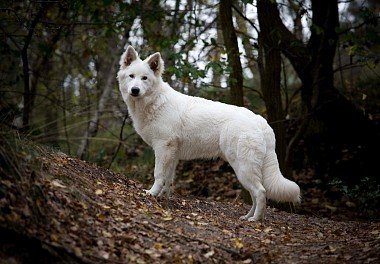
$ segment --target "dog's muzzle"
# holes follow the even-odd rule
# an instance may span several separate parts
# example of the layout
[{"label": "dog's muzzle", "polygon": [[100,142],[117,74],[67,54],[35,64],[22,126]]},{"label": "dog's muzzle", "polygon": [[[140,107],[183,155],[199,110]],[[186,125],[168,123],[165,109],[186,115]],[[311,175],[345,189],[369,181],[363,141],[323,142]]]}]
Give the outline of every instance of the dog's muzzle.
[{"label": "dog's muzzle", "polygon": [[136,97],[137,96],[139,95],[140,91],[141,90],[137,87],[132,87],[131,91],[131,95]]}]

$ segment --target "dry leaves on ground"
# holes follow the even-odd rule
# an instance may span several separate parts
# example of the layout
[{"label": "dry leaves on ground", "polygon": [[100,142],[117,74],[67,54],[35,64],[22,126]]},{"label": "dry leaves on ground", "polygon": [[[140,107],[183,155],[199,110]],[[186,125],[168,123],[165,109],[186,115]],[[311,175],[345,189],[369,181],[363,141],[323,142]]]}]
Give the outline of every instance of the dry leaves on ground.
[{"label": "dry leaves on ground", "polygon": [[[3,234],[12,229],[13,234],[31,239],[32,243],[39,243],[46,254],[53,254],[56,261],[59,257],[73,262],[98,263],[285,263],[378,263],[380,255],[380,224],[365,222],[337,222],[326,219],[287,213],[269,207],[264,223],[255,223],[239,220],[239,216],[244,214],[250,208],[237,202],[233,203],[213,201],[192,197],[175,195],[169,199],[158,199],[145,195],[142,185],[123,176],[62,154],[53,154],[40,158],[41,169],[32,171],[22,180],[4,176],[0,180],[0,186],[5,193],[4,197],[0,197],[0,226]],[[32,255],[12,253],[12,248],[19,247],[18,241],[2,238],[1,243],[0,258],[4,260],[24,261],[23,257]]]}]

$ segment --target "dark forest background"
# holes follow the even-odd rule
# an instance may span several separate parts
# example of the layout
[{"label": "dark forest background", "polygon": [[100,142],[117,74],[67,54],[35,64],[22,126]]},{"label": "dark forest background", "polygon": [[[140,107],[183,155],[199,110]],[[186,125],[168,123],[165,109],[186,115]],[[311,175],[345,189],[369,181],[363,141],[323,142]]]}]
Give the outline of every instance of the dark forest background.
[{"label": "dark forest background", "polygon": [[[300,183],[305,200],[315,205],[325,194],[332,200],[325,209],[332,212],[341,204],[349,210],[370,212],[379,206],[379,123],[380,75],[379,66],[380,52],[379,19],[380,6],[377,0],[294,0],[220,1],[208,0],[86,1],[82,0],[42,1],[2,1],[0,5],[0,123],[2,135],[16,133],[20,137],[42,144],[147,182],[152,181],[153,153],[134,132],[126,107],[119,94],[116,80],[119,58],[127,44],[133,45],[142,57],[160,50],[166,66],[164,79],[174,88],[184,93],[247,107],[266,118],[276,133],[278,157],[284,174]],[[178,176],[190,182],[198,168],[192,162],[180,165]],[[217,171],[229,171],[229,167],[217,161]],[[214,165],[209,162],[201,163],[206,168]],[[209,192],[199,191],[205,195]]]}]

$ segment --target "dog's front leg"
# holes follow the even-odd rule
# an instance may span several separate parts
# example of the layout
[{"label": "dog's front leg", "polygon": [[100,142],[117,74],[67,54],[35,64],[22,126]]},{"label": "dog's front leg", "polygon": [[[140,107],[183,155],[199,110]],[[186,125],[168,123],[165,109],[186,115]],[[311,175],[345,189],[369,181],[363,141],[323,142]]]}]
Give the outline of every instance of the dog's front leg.
[{"label": "dog's front leg", "polygon": [[164,196],[168,197],[170,196],[172,184],[174,183],[175,175],[175,169],[178,162],[178,160],[177,159],[175,166],[174,165],[174,169],[171,174],[172,175],[168,175],[168,177],[165,177],[165,182],[163,187],[161,191],[158,195],[159,196]]},{"label": "dog's front leg", "polygon": [[151,189],[146,192],[152,195],[156,196],[162,193],[168,192],[171,184],[173,180],[176,167],[178,162],[177,151],[177,145],[175,141],[171,141],[167,142],[162,143],[164,144],[159,144],[154,148],[155,152],[155,164],[154,175],[155,181]]}]

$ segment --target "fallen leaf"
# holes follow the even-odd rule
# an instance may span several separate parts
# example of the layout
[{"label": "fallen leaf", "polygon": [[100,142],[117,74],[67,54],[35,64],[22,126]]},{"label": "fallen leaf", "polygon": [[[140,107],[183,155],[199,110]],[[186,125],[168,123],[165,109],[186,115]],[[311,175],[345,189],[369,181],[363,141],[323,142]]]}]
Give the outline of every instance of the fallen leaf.
[{"label": "fallen leaf", "polygon": [[103,251],[103,250],[99,252],[100,256],[105,259],[108,260],[109,258],[109,253],[105,251]]},{"label": "fallen leaf", "polygon": [[146,248],[145,253],[151,255],[149,256],[155,259],[160,258],[161,256],[161,254],[154,249],[147,249]]},{"label": "fallen leaf", "polygon": [[163,248],[163,244],[159,243],[155,243],[154,246],[155,249],[158,250],[162,250]]},{"label": "fallen leaf", "polygon": [[56,187],[62,188],[66,188],[67,187],[58,180],[56,179],[52,181],[51,184]]},{"label": "fallen leaf", "polygon": [[325,208],[326,208],[330,210],[332,211],[330,212],[336,212],[337,211],[337,207],[331,206],[327,204],[326,203]]},{"label": "fallen leaf", "polygon": [[51,233],[50,238],[53,242],[57,242],[59,239],[57,235],[56,234],[52,234]]},{"label": "fallen leaf", "polygon": [[268,227],[263,230],[265,233],[268,233],[273,230],[272,228]]},{"label": "fallen leaf", "polygon": [[104,237],[110,238],[114,236],[110,233],[104,230],[102,232]]},{"label": "fallen leaf", "polygon": [[240,238],[234,238],[230,240],[233,242],[233,246],[238,249],[242,249],[244,246],[244,245],[241,240]]},{"label": "fallen leaf", "polygon": [[103,194],[103,190],[99,189],[96,189],[95,194],[98,195],[102,195]]},{"label": "fallen leaf", "polygon": [[270,244],[271,242],[271,240],[267,238],[268,239],[263,240],[262,242],[266,244]]},{"label": "fallen leaf", "polygon": [[212,250],[210,251],[205,254],[204,253],[204,257],[208,258],[212,257],[215,253],[216,252]]},{"label": "fallen leaf", "polygon": [[334,253],[337,249],[335,246],[331,245],[328,246],[328,250],[330,253]]},{"label": "fallen leaf", "polygon": [[106,218],[106,216],[104,214],[100,213],[96,215],[98,216],[97,217],[100,221],[104,221]]},{"label": "fallen leaf", "polygon": [[83,255],[82,250],[78,247],[74,247],[74,254],[78,257],[82,257]]}]

